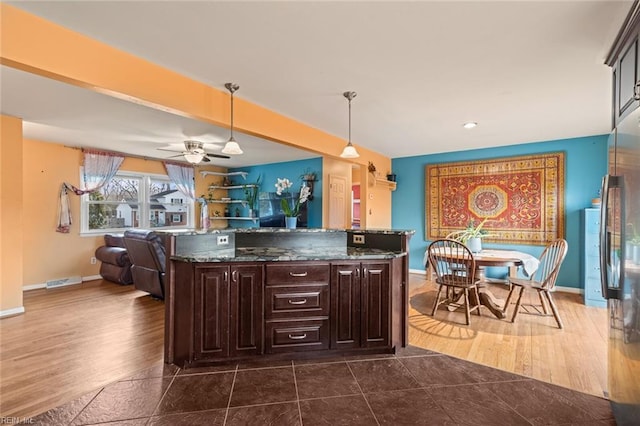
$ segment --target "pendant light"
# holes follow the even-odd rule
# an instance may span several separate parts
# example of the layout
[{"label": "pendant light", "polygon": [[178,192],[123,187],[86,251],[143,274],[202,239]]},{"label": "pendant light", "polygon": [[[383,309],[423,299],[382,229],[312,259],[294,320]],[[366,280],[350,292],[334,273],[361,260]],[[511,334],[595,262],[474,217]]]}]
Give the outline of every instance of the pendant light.
[{"label": "pendant light", "polygon": [[348,143],[345,147],[339,157],[346,158],[357,158],[360,156],[351,142],[351,103],[352,99],[356,97],[357,93],[352,91],[348,91],[343,93],[344,97],[348,99],[349,111],[349,134]]},{"label": "pendant light", "polygon": [[234,111],[233,104],[233,98],[234,92],[239,89],[239,85],[232,83],[226,83],[225,86],[231,95],[231,104],[230,137],[221,152],[225,154],[236,155],[243,154],[243,152],[239,145],[235,140],[233,136],[233,115]]}]

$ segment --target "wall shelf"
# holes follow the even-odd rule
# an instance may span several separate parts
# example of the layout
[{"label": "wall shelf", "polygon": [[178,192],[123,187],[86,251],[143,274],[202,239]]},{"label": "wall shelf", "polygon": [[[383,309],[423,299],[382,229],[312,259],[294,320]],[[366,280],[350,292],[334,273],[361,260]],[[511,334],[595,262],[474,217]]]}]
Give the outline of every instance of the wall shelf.
[{"label": "wall shelf", "polygon": [[208,175],[221,176],[226,176],[224,177],[233,176],[241,176],[244,180],[248,174],[248,172],[241,171],[233,172],[224,172],[204,171],[200,171],[200,174],[204,177]]},{"label": "wall shelf", "polygon": [[212,189],[227,189],[225,190],[232,189],[242,189],[250,187],[257,187],[257,185],[253,184],[247,184],[245,185],[233,185],[229,186],[217,185],[211,185],[207,188]]},{"label": "wall shelf", "polygon": [[207,200],[207,203],[212,204],[218,203],[219,204],[225,204],[240,203],[244,205],[248,202],[245,200],[231,199],[227,200],[221,199],[214,199],[212,200]]},{"label": "wall shelf", "polygon": [[259,218],[255,217],[220,217],[214,216],[209,218],[211,219],[209,220],[247,220],[255,222],[259,220]]},{"label": "wall shelf", "polygon": [[377,177],[375,173],[371,173],[372,179],[370,179],[370,186],[374,187],[378,185],[387,187],[389,190],[394,191],[396,190],[396,182],[390,181],[389,180]]}]

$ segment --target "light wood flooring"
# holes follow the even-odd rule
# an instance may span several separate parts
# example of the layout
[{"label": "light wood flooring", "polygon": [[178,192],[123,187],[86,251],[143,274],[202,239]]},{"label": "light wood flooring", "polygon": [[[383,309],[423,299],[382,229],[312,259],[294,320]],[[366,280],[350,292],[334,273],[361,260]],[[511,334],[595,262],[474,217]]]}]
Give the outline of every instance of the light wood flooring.
[{"label": "light wood flooring", "polygon": [[130,286],[122,286],[106,281],[99,280],[56,289],[42,289],[24,292],[25,314],[0,320],[0,416],[32,416],[67,402],[116,380],[130,376],[135,372],[157,364],[163,359],[164,304]]},{"label": "light wood flooring", "polygon": [[[65,288],[27,291],[24,298],[26,314],[0,320],[0,416],[31,416],[41,413],[115,381],[156,365],[162,361],[164,304],[133,288],[99,280]],[[579,295],[556,293],[556,300],[565,323],[565,330],[555,328],[553,319],[520,314],[516,324],[496,319],[483,309],[481,318],[473,314],[470,326],[464,326],[464,313],[439,310],[434,319],[429,315],[435,295],[435,285],[420,275],[410,275],[410,344],[599,396],[606,387],[606,310],[584,307]]]},{"label": "light wood flooring", "polygon": [[[434,317],[430,316],[438,287],[424,276],[412,274],[410,280],[409,315],[410,319],[409,340],[413,345],[558,385],[601,397],[607,386],[607,344],[608,334],[607,309],[588,307],[583,304],[581,295],[556,291],[553,296],[564,324],[564,329],[558,329],[554,318],[520,312],[515,323],[510,322],[515,300],[507,311],[507,319],[497,319],[485,308],[481,308],[481,316],[471,314],[471,325],[464,325],[464,309],[450,312],[442,305]],[[491,285],[489,290],[497,296],[506,299],[507,287],[503,285]],[[523,304],[539,303],[536,292],[527,292],[523,298]]]}]

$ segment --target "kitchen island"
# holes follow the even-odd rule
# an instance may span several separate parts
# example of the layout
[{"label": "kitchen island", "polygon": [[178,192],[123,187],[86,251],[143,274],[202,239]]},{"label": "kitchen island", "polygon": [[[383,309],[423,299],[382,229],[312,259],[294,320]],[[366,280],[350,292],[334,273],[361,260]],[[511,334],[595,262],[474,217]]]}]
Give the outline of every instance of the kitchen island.
[{"label": "kitchen island", "polygon": [[329,354],[360,353],[393,353],[396,348],[407,344],[408,241],[414,231],[255,228],[212,231],[202,234],[194,233],[170,234],[166,240],[167,268],[165,287],[165,362],[184,367],[201,366],[223,361],[260,357],[316,357]]}]

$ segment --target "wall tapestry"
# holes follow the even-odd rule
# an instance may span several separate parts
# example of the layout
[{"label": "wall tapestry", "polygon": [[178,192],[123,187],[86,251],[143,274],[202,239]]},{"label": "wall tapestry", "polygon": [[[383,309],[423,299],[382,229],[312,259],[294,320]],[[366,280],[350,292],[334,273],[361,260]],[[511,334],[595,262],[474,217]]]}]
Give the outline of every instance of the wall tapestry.
[{"label": "wall tapestry", "polygon": [[483,228],[490,233],[482,239],[491,242],[538,245],[544,245],[558,238],[564,238],[564,152],[466,162],[426,165],[426,240],[432,240],[444,237],[454,231],[464,229],[472,220],[476,225],[487,218]]}]

